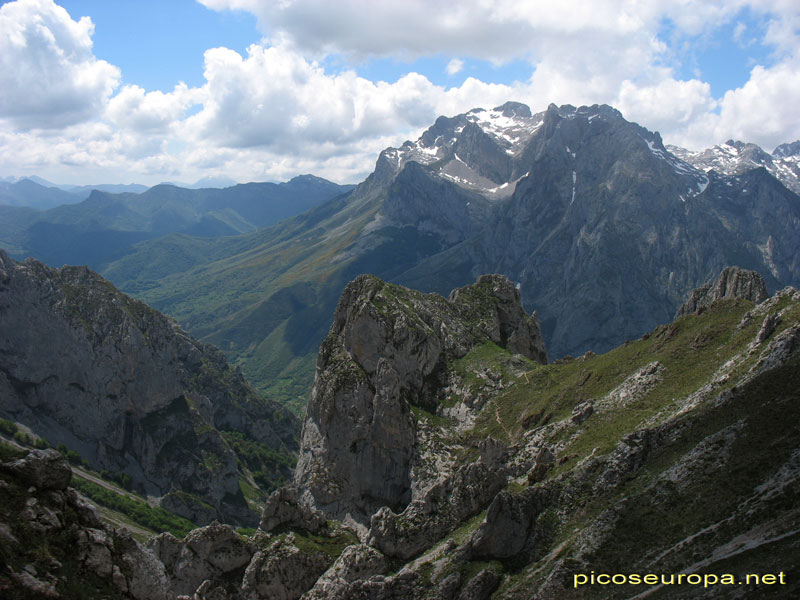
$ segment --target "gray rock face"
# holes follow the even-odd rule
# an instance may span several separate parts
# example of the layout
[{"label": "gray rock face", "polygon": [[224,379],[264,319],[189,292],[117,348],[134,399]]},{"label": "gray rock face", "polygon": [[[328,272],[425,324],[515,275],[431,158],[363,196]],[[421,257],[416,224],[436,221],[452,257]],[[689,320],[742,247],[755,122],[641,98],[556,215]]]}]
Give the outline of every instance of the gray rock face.
[{"label": "gray rock face", "polygon": [[369,543],[388,556],[406,559],[413,557],[436,541],[462,521],[480,511],[507,483],[502,469],[488,467],[478,462],[463,467],[431,488],[424,496],[411,502],[402,513],[396,514],[386,506],[372,516],[369,533]]},{"label": "gray rock face", "polygon": [[272,493],[266,501],[263,511],[259,529],[266,532],[270,532],[279,527],[300,529],[310,532],[316,532],[326,524],[325,515],[320,511],[301,503],[297,489],[293,486],[289,485],[280,488]]},{"label": "gray rock face", "polygon": [[71,488],[66,488],[71,472],[65,459],[55,451],[32,451],[16,461],[0,462],[0,490],[3,500],[0,504],[0,537],[4,559],[10,561],[0,573],[0,596],[25,598],[74,598],[74,585],[80,585],[82,596],[89,598],[101,597],[130,598],[136,600],[166,600],[170,598],[164,566],[125,530],[115,530],[103,524],[94,508]]},{"label": "gray rock face", "polygon": [[58,452],[51,449],[45,450],[32,450],[27,456],[7,464],[2,464],[0,468],[14,474],[28,484],[42,490],[64,490],[70,482],[72,474],[68,461]]},{"label": "gray rock face", "polygon": [[675,318],[694,313],[709,306],[715,301],[721,299],[741,298],[757,303],[764,301],[768,296],[764,279],[760,274],[754,271],[742,269],[738,267],[726,267],[712,284],[707,284],[692,291],[688,299],[677,311]]},{"label": "gray rock face", "polygon": [[93,468],[128,473],[135,484],[156,497],[174,491],[192,495],[211,507],[211,514],[192,510],[189,503],[172,503],[185,516],[205,523],[216,518],[255,525],[258,517],[249,510],[238,486],[237,457],[220,435],[220,430],[234,430],[274,450],[288,452],[294,448],[293,417],[284,409],[256,397],[239,372],[229,367],[218,350],[192,339],[171,320],[145,305],[118,292],[109,282],[83,266],[52,269],[36,261],[14,262],[0,249],[0,415],[25,424],[54,445],[62,443],[82,456]]},{"label": "gray rock face", "polygon": [[330,561],[324,554],[304,552],[294,544],[294,535],[290,534],[285,538],[277,540],[264,550],[257,552],[248,566],[242,582],[241,594],[242,600],[259,600],[263,598],[278,600],[296,600],[302,596],[328,568]]},{"label": "gray rock face", "polygon": [[498,574],[489,569],[483,569],[471,579],[466,584],[459,595],[457,600],[488,600],[499,585],[501,578]]},{"label": "gray rock face", "polygon": [[400,513],[411,499],[411,462],[415,447],[415,421],[412,415],[412,405],[435,411],[441,391],[437,374],[445,368],[446,358],[461,357],[477,344],[490,341],[544,363],[547,358],[536,318],[528,316],[519,304],[519,294],[505,277],[483,275],[475,285],[455,290],[448,300],[434,294],[426,295],[385,283],[372,276],[359,276],[343,291],[329,335],[320,349],[315,380],[302,435],[302,448],[294,480],[304,500],[335,519],[349,517],[366,526],[372,513],[383,506]]},{"label": "gray rock face", "polygon": [[331,567],[318,579],[313,588],[303,596],[303,600],[347,600],[354,597],[354,587],[360,587],[360,583],[376,575],[385,573],[388,569],[388,565],[384,556],[376,549],[366,545],[353,545],[347,547]]},{"label": "gray rock face", "polygon": [[518,495],[500,491],[494,498],[488,509],[486,518],[473,535],[469,542],[470,555],[475,558],[507,558],[515,555],[521,551],[528,539],[532,526],[542,509],[547,506],[549,499],[549,492],[542,488],[528,488]]},{"label": "gray rock face", "polygon": [[170,595],[193,594],[206,581],[217,582],[225,579],[240,581],[245,569],[250,562],[256,550],[251,544],[236,533],[230,526],[215,523],[208,526],[194,530],[181,541],[168,533],[159,535],[148,542],[148,546],[158,560],[163,564],[170,583]]}]

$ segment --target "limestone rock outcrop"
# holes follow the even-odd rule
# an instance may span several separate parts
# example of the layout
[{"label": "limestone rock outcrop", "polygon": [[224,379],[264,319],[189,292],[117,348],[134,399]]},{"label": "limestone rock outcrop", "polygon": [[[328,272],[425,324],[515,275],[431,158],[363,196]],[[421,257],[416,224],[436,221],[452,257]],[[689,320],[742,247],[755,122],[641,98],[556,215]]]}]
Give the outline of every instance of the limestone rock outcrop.
[{"label": "limestone rock outcrop", "polygon": [[522,550],[529,538],[532,527],[541,512],[549,503],[548,490],[533,487],[525,490],[519,494],[501,492],[496,495],[489,506],[486,518],[474,533],[469,542],[470,555],[474,558],[508,558],[517,554]]},{"label": "limestone rock outcrop", "polygon": [[304,551],[296,545],[294,533],[290,533],[286,537],[277,539],[264,549],[257,552],[248,566],[242,581],[241,596],[243,600],[259,600],[263,598],[269,598],[277,600],[296,600],[309,590],[330,565],[331,559],[322,553]]},{"label": "limestone rock outcrop", "polygon": [[462,521],[475,514],[488,504],[507,483],[502,469],[491,468],[481,462],[476,462],[460,468],[451,476],[445,477],[421,498],[413,500],[400,514],[396,514],[387,507],[380,508],[371,518],[369,534],[369,543],[388,556],[406,559],[413,557],[454,528]]},{"label": "limestone rock outcrop", "polygon": [[270,532],[280,527],[299,529],[310,532],[316,532],[326,524],[325,516],[321,511],[300,502],[298,491],[293,485],[286,485],[273,492],[266,501],[262,513],[259,529],[266,532]]},{"label": "limestone rock outcrop", "polygon": [[0,597],[27,599],[51,598],[100,597],[140,600],[169,600],[167,577],[163,565],[125,530],[114,530],[101,521],[94,507],[90,505],[73,489],[67,487],[71,470],[65,458],[55,451],[34,451],[18,458],[0,462],[0,553],[5,567],[0,572]]},{"label": "limestone rock outcrop", "polygon": [[12,462],[0,465],[0,469],[7,471],[30,485],[42,490],[64,490],[70,482],[72,473],[68,463],[60,453],[51,449],[41,450],[35,449],[25,456]]},{"label": "limestone rock outcrop", "polygon": [[706,284],[693,290],[686,301],[678,310],[675,316],[676,319],[682,316],[695,313],[710,306],[714,301],[721,299],[739,298],[748,300],[757,304],[767,299],[768,295],[764,278],[755,271],[747,270],[735,267],[725,267],[713,283]]},{"label": "limestone rock outcrop", "polygon": [[347,600],[354,597],[355,588],[362,587],[364,582],[375,576],[385,573],[388,569],[388,562],[380,552],[370,545],[349,545],[337,559],[333,565],[318,579],[313,588],[303,596],[303,600]]},{"label": "limestone rock outcrop", "polygon": [[347,518],[368,527],[371,515],[384,506],[399,514],[412,499],[411,465],[416,443],[414,407],[435,413],[442,398],[442,379],[447,377],[448,361],[462,357],[479,344],[492,343],[539,362],[548,361],[538,322],[521,308],[519,293],[506,277],[495,275],[480,276],[476,284],[455,290],[447,300],[435,294],[423,294],[384,282],[372,276],[361,275],[347,286],[336,310],[330,333],[320,348],[315,380],[302,433],[301,452],[294,479],[304,502],[337,519]]},{"label": "limestone rock outcrop", "polygon": [[[194,530],[181,541],[167,532],[148,541],[148,547],[164,566],[169,582],[170,596],[191,595],[207,581],[205,587],[206,593],[218,587],[225,592],[235,592],[244,572],[256,551],[252,543],[236,533],[230,526],[213,523],[205,527]],[[225,581],[230,589],[226,590]]]}]

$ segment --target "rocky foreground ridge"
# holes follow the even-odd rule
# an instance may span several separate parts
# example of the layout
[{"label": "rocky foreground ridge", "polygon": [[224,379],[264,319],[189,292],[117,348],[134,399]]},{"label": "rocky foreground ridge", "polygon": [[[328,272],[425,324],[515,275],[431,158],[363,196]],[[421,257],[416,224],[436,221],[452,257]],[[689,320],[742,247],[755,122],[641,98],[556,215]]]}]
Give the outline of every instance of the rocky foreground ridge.
[{"label": "rocky foreground ridge", "polygon": [[[294,483],[275,491],[266,503],[258,532],[246,538],[225,525],[211,524],[180,539],[164,533],[142,547],[99,523],[66,484],[65,464],[45,453],[2,458],[0,485],[11,501],[2,506],[0,549],[6,568],[0,575],[0,591],[13,598],[70,597],[70,586],[81,581],[85,597],[222,599],[291,598],[317,599],[660,598],[794,598],[799,590],[800,509],[796,503],[800,472],[800,292],[789,287],[757,304],[733,291],[610,352],[545,364],[536,321],[522,312],[513,286],[502,277],[488,276],[444,300],[362,276],[348,286],[318,360],[318,368]],[[575,585],[575,575],[594,573],[712,573],[742,580],[747,573],[784,574],[783,583],[755,585]],[[763,284],[756,273],[726,270],[710,290],[759,290]],[[65,559],[61,540],[77,550]],[[40,480],[32,472],[56,473]],[[43,535],[58,543],[42,545]]]},{"label": "rocky foreground ridge", "polygon": [[[109,282],[86,267],[50,268],[32,259],[18,264],[0,249],[0,416],[21,423],[54,446],[61,444],[76,452],[94,469],[127,474],[136,490],[159,499],[162,506],[201,525],[217,519],[237,524],[257,524],[258,516],[243,497],[239,480],[252,477],[237,464],[239,458],[229,442],[234,438],[287,456],[296,451],[296,420],[285,408],[257,397],[239,372],[228,365],[220,351],[189,336],[173,320],[116,290]],[[275,481],[290,476],[289,466],[275,464]]]}]

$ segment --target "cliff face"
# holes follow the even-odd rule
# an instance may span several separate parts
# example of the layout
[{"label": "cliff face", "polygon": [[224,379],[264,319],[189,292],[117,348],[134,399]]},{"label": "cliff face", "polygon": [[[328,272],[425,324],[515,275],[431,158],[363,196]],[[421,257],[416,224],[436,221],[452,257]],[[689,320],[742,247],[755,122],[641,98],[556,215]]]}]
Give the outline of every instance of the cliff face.
[{"label": "cliff face", "polygon": [[413,410],[437,413],[449,399],[445,389],[461,381],[451,364],[480,344],[493,344],[530,359],[546,363],[547,357],[537,321],[521,309],[519,294],[504,276],[482,276],[475,285],[455,290],[447,300],[435,294],[426,295],[386,283],[372,276],[361,276],[347,286],[338,305],[331,330],[320,350],[315,381],[302,433],[301,452],[294,479],[306,501],[339,520],[347,516],[365,526],[376,509],[386,505],[400,512],[413,498],[420,482],[414,479],[413,465],[421,452]]},{"label": "cliff face", "polygon": [[94,468],[130,474],[134,484],[149,494],[163,497],[162,504],[199,523],[217,519],[254,523],[257,517],[248,507],[240,490],[236,456],[222,433],[234,431],[267,448],[286,453],[295,449],[293,417],[286,410],[256,397],[241,375],[227,364],[219,350],[192,339],[170,319],[117,291],[109,282],[85,267],[49,268],[36,261],[14,262],[0,249],[0,414],[26,425],[53,445],[61,443],[78,452]]}]

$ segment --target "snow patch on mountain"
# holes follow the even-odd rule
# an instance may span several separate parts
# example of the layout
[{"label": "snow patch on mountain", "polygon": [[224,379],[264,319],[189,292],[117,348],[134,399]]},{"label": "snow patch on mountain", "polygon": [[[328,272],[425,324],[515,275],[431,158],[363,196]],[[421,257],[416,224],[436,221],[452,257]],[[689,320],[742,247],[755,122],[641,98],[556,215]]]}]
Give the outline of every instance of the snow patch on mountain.
[{"label": "snow patch on mountain", "polygon": [[[545,112],[532,115],[529,108],[522,104],[510,102],[492,109],[477,108],[452,118],[441,118],[415,141],[408,141],[398,148],[390,148],[381,153],[397,174],[409,162],[414,161],[426,166],[432,166],[439,176],[460,186],[482,194],[491,199],[503,198],[513,194],[516,182],[523,178],[515,174],[498,176],[481,172],[481,152],[503,153],[511,162],[518,158],[544,122]],[[468,149],[458,150],[466,145]],[[479,131],[477,135],[475,125]]]},{"label": "snow patch on mountain", "polygon": [[515,113],[508,117],[508,111],[503,111],[501,106],[491,110],[480,109],[473,109],[466,114],[466,119],[480,127],[483,131],[497,142],[499,146],[503,147],[506,153],[512,156],[519,154],[544,121],[544,112],[531,116],[520,115]]},{"label": "snow patch on mountain", "polygon": [[[701,151],[691,151],[675,146],[667,146],[668,150],[678,158],[705,172],[713,170],[724,175],[739,175],[755,168],[764,168],[788,188],[796,193],[800,193],[800,145],[784,144],[775,149],[775,154],[770,154],[755,144],[731,140]],[[792,151],[796,147],[798,152]]]}]

